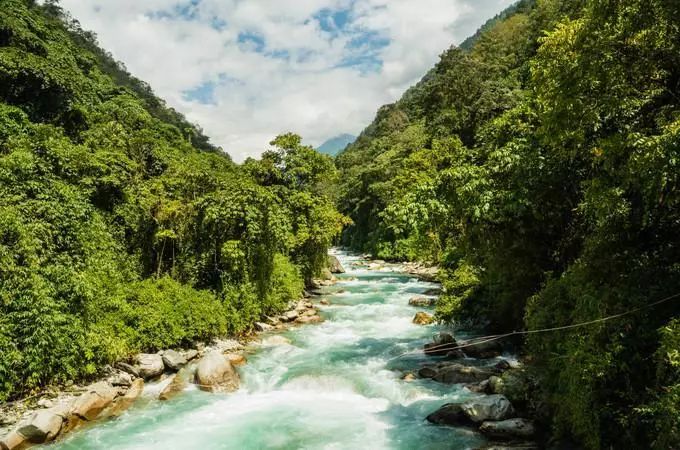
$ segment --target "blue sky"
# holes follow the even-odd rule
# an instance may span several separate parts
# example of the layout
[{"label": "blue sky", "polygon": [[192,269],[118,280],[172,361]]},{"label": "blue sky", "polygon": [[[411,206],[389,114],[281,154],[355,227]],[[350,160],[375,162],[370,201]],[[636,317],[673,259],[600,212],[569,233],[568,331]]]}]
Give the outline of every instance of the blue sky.
[{"label": "blue sky", "polygon": [[203,128],[216,144],[221,146],[237,160],[259,155],[276,134],[288,131],[298,132],[309,143],[315,145],[342,133],[358,134],[372,119],[378,107],[395,100],[433,65],[442,51],[470,35],[485,21],[511,4],[510,0],[216,0],[61,0],[61,4],[86,28],[97,32],[101,44],[128,67],[133,74],[149,83],[160,96]]}]

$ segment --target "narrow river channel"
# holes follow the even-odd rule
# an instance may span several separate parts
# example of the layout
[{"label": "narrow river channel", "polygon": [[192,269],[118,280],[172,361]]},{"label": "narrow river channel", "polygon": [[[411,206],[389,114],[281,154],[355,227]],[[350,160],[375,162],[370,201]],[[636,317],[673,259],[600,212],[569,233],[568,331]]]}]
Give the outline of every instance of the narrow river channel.
[{"label": "narrow river channel", "polygon": [[167,402],[156,401],[159,388],[148,387],[142,400],[121,417],[74,434],[52,447],[60,450],[73,449],[291,449],[455,449],[475,448],[485,442],[475,433],[465,429],[433,426],[424,418],[445,403],[476,396],[459,385],[444,385],[431,380],[402,381],[403,373],[417,370],[428,358],[421,353],[398,356],[419,349],[439,331],[437,325],[421,326],[412,324],[413,315],[420,310],[408,305],[408,299],[436,286],[403,273],[398,265],[388,265],[370,271],[362,258],[337,251],[338,257],[347,271],[334,286],[323,288],[324,297],[331,305],[319,307],[326,322],[291,329],[283,334],[287,341],[276,338],[267,343],[267,335],[248,358],[248,364],[239,368],[242,380],[241,390],[232,394],[208,394],[191,387],[181,395]]}]

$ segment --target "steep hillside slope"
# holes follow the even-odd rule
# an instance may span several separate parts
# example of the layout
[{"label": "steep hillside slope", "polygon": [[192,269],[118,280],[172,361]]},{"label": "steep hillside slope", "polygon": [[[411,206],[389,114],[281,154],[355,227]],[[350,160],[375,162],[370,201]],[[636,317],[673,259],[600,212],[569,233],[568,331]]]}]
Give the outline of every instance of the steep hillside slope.
[{"label": "steep hillside slope", "polygon": [[395,104],[384,106],[354,144],[336,158],[342,179],[339,207],[355,222],[343,233],[344,244],[386,259],[423,260],[439,264],[446,292],[437,306],[439,319],[446,321],[474,320],[494,332],[531,331],[519,341],[531,362],[525,377],[530,388],[519,397],[550,425],[554,437],[570,437],[588,448],[672,448],[680,445],[680,364],[676,355],[680,333],[680,170],[680,30],[677,25],[680,4],[666,1],[541,0],[521,2],[484,26],[463,48],[449,48],[435,67]]},{"label": "steep hillside slope", "polygon": [[300,144],[300,139],[289,135],[278,138],[265,161],[250,161],[246,168],[237,166],[196,128],[154,96],[148,86],[133,78],[97,46],[93,35],[80,29],[51,1],[42,6],[31,0],[3,0],[0,14],[0,312],[0,401],[24,394],[43,385],[93,376],[103,365],[136,352],[186,344],[229,332],[246,332],[256,319],[280,309],[300,295],[304,281],[320,271],[326,262],[326,249],[342,226],[342,219],[326,196],[323,184],[335,176],[332,160]]}]

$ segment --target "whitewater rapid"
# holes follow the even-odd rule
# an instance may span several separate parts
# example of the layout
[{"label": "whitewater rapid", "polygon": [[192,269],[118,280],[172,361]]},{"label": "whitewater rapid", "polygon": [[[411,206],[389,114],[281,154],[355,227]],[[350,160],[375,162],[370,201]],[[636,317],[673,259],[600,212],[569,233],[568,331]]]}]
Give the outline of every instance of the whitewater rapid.
[{"label": "whitewater rapid", "polygon": [[425,417],[444,403],[463,400],[476,395],[458,386],[443,385],[431,380],[403,381],[401,376],[410,371],[415,372],[427,358],[416,351],[440,329],[436,325],[420,326],[412,324],[413,315],[422,309],[407,305],[410,298],[437,286],[399,272],[400,266],[386,265],[377,270],[369,270],[362,258],[339,251],[335,253],[347,271],[334,286],[323,288],[323,295],[331,304],[327,306],[317,305],[326,320],[322,324],[302,326],[283,333],[290,344],[269,345],[265,335],[262,344],[255,344],[247,365],[239,368],[242,381],[241,390],[232,394],[209,394],[191,387],[171,401],[163,402],[155,400],[163,384],[147,388],[143,399],[120,418],[81,431],[54,445],[59,450],[85,449],[106,450],[158,449],[451,449],[474,448],[484,443],[482,439],[470,430],[435,426],[425,421]]}]

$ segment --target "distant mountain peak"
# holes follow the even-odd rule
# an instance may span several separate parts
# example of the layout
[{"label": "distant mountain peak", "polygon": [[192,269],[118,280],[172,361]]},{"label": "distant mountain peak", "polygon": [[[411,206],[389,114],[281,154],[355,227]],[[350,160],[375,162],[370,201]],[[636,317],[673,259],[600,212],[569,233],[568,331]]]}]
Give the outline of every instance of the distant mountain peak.
[{"label": "distant mountain peak", "polygon": [[356,136],[349,134],[345,133],[332,138],[328,140],[316,149],[321,153],[328,154],[328,155],[335,156],[356,140]]}]

